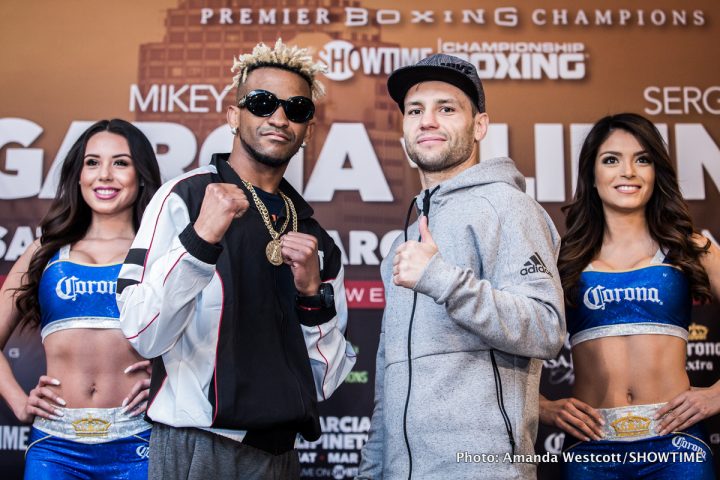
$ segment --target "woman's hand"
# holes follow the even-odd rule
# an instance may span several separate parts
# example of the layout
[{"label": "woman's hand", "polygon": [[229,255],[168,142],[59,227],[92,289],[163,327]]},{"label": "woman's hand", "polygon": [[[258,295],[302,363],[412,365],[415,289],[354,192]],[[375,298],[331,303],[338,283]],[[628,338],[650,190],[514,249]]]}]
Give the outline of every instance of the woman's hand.
[{"label": "woman's hand", "polygon": [[720,393],[717,386],[707,388],[701,388],[691,387],[691,389],[678,395],[658,410],[654,417],[656,420],[660,419],[657,429],[657,434],[664,435],[674,431],[681,431],[686,429],[702,420],[715,414],[720,411]]},{"label": "woman's hand", "polygon": [[[147,398],[149,397],[150,379],[146,378],[136,382],[133,386],[127,397],[123,400],[122,405],[123,408],[122,413],[126,413],[130,411],[130,416],[135,416],[145,412],[147,408]],[[144,360],[133,364],[125,369],[124,374],[130,374],[137,371],[144,371],[150,376],[152,372],[152,368],[150,360]]]},{"label": "woman's hand", "polygon": [[24,411],[19,415],[15,414],[22,423],[31,423],[35,416],[39,416],[48,419],[56,420],[65,415],[59,407],[63,407],[67,404],[63,399],[54,393],[48,386],[60,386],[60,380],[44,375],[39,378],[37,386],[30,391],[25,406]]},{"label": "woman's hand", "polygon": [[553,401],[546,399],[540,396],[540,421],[545,424],[557,427],[575,437],[584,441],[595,440],[600,440],[603,438],[602,427],[604,424],[602,417],[597,410],[585,403],[575,398],[565,398]]}]

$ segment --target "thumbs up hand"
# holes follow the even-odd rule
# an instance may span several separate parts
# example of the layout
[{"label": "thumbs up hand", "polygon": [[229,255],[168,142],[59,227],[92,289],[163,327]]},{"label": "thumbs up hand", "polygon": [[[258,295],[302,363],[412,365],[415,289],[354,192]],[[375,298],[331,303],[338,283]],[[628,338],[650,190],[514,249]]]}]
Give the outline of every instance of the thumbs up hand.
[{"label": "thumbs up hand", "polygon": [[422,273],[432,257],[438,252],[438,248],[433,239],[428,227],[427,217],[422,216],[419,221],[419,229],[421,238],[421,242],[413,241],[408,241],[397,247],[393,263],[393,284],[411,289],[415,287],[419,280]]}]

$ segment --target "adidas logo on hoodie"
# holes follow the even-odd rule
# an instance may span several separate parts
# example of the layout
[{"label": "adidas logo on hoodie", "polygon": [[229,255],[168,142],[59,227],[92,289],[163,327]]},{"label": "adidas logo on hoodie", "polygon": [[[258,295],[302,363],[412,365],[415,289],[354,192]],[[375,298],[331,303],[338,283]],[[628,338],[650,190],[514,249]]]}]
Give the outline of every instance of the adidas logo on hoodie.
[{"label": "adidas logo on hoodie", "polygon": [[542,273],[546,274],[553,279],[553,275],[542,260],[537,252],[535,252],[524,265],[520,272],[521,275],[524,276],[535,273]]}]

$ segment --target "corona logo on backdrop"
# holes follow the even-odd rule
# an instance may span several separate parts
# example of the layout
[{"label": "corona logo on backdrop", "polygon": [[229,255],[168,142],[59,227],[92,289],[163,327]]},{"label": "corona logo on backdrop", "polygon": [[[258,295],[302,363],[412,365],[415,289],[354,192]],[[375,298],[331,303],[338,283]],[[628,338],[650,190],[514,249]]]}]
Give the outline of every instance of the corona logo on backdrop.
[{"label": "corona logo on backdrop", "polygon": [[688,341],[705,341],[707,338],[709,330],[707,326],[696,324],[698,323],[692,323],[689,327]]},{"label": "corona logo on backdrop", "polygon": [[[693,322],[688,328],[689,332],[688,337],[686,370],[694,372],[703,371],[707,371],[711,372],[715,370],[715,361],[720,355],[720,342],[714,341],[715,339],[710,336],[710,329],[708,326]],[[712,339],[708,342],[709,337]]]},{"label": "corona logo on backdrop", "polygon": [[544,446],[546,451],[552,453],[559,454],[562,452],[562,448],[566,433],[562,432],[552,433],[545,438]]},{"label": "corona logo on backdrop", "polygon": [[566,336],[563,347],[555,359],[547,359],[543,361],[543,374],[550,385],[557,385],[565,383],[569,385],[574,385],[574,372],[572,358],[570,351],[569,337]]}]

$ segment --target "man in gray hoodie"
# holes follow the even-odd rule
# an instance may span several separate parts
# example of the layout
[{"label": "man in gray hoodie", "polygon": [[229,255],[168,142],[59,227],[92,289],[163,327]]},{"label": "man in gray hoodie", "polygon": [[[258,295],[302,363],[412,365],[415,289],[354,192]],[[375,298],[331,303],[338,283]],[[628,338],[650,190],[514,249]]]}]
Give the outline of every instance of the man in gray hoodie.
[{"label": "man in gray hoodie", "polygon": [[475,67],[459,58],[438,54],[392,72],[387,89],[402,111],[405,144],[409,155],[419,168],[423,191],[413,200],[420,219],[404,229],[380,267],[387,297],[377,356],[374,411],[368,441],[363,450],[358,479],[527,479],[536,477],[534,446],[538,421],[538,391],[542,360],[557,356],[566,333],[561,285],[556,265],[560,236],[546,212],[524,192],[525,180],[510,158],[495,158],[479,162],[479,145],[489,128],[483,89]]}]

